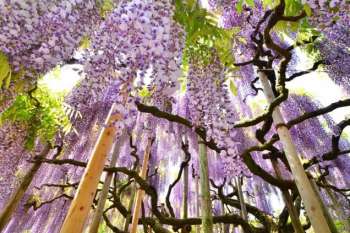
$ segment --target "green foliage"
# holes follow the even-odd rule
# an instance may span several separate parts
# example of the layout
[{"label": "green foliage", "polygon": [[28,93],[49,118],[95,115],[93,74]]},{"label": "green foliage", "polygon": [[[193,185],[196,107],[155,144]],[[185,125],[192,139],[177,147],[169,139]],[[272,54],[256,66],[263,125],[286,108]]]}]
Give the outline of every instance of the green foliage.
[{"label": "green foliage", "polygon": [[150,97],[151,95],[150,91],[148,90],[147,86],[143,86],[142,89],[140,89],[138,93],[140,97],[145,98]]},{"label": "green foliage", "polygon": [[[320,36],[320,33],[308,23],[307,17],[305,17],[297,22],[279,21],[272,30],[275,32],[283,39],[292,39],[288,35],[292,33],[297,35],[294,43],[298,42],[302,43],[306,41],[310,41],[312,38]],[[300,15],[304,10],[307,16],[311,16],[312,15],[312,11],[308,3],[304,3],[300,0],[285,0],[286,5],[284,15],[289,16],[295,16]],[[263,0],[263,7],[272,9],[278,5],[280,1]],[[304,48],[308,53],[312,54],[316,52],[313,43],[308,43]]]},{"label": "green foliage", "polygon": [[89,37],[85,36],[84,36],[80,42],[80,46],[78,46],[82,49],[88,49],[90,46],[91,42]]},{"label": "green foliage", "polygon": [[18,95],[10,107],[0,114],[0,126],[5,122],[14,122],[22,124],[27,128],[27,134],[25,147],[28,149],[32,149],[36,138],[40,139],[44,142],[53,140],[58,130],[62,130],[64,132],[69,132],[72,128],[68,117],[65,112],[63,102],[63,96],[57,95],[53,95],[47,87],[39,86],[32,94],[24,93]]},{"label": "green foliage", "polygon": [[[345,227],[345,223],[339,220],[335,220],[335,224],[336,228],[338,231],[338,232],[343,233],[347,233]],[[348,221],[350,224],[350,219],[345,220]]]},{"label": "green foliage", "polygon": [[103,0],[101,1],[100,2],[100,7],[99,5],[100,13],[101,17],[105,18],[106,17],[108,13],[112,11],[114,7],[114,1],[112,0]]},{"label": "green foliage", "polygon": [[98,233],[104,233],[109,232],[106,230],[108,230],[107,226],[104,220],[99,226],[98,231]]},{"label": "green foliage", "polygon": [[9,87],[11,79],[11,71],[10,64],[9,64],[7,56],[0,51],[0,90],[3,89],[5,89]]},{"label": "green foliage", "polygon": [[238,29],[234,29],[226,30],[217,26],[218,22],[217,16],[200,7],[195,0],[190,0],[186,2],[179,0],[175,0],[176,9],[174,19],[183,26],[186,32],[186,41],[183,56],[184,56],[183,63],[186,65],[192,59],[199,63],[207,64],[212,60],[213,52],[217,54],[223,64],[230,68],[234,68],[233,64],[234,62],[232,54],[232,38]]},{"label": "green foliage", "polygon": [[242,13],[243,7],[244,4],[248,6],[253,7],[255,6],[254,0],[239,0],[236,4],[236,9],[238,13]]},{"label": "green foliage", "polygon": [[231,79],[230,82],[230,89],[231,93],[235,96],[237,96],[238,92],[237,88],[233,81]]}]

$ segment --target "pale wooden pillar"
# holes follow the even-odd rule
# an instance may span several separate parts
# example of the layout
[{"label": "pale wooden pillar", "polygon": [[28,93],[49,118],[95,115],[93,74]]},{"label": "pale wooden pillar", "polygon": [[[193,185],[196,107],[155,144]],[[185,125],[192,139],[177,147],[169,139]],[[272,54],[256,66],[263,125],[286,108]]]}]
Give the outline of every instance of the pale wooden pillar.
[{"label": "pale wooden pillar", "polygon": [[[196,208],[195,206],[196,212],[196,217],[199,217],[200,215],[200,205],[201,207],[199,193],[200,192],[199,189],[199,176],[197,173],[195,176],[195,185],[196,201]],[[200,233],[200,226],[198,225],[196,225],[196,233]]]},{"label": "pale wooden pillar", "polygon": [[[189,177],[189,168],[188,164],[184,167],[183,186],[183,218],[186,219],[188,218],[188,201]],[[187,136],[184,136],[184,142],[187,146],[188,143]],[[184,159],[186,159],[186,155],[184,153]]]},{"label": "pale wooden pillar", "polygon": [[[278,106],[273,111],[272,117],[283,146],[285,153],[298,189],[301,197],[305,206],[306,211],[311,222],[313,228],[315,232],[320,233],[329,233],[331,232],[328,225],[320,204],[302,165],[294,144],[293,144],[291,136],[289,131],[285,124],[284,120]],[[264,93],[269,103],[273,102],[275,98],[272,89],[268,80],[265,73],[259,70],[259,77],[263,87]]]},{"label": "pale wooden pillar", "polygon": [[99,181],[105,165],[106,158],[112,146],[115,135],[115,128],[111,124],[115,120],[120,120],[123,118],[118,114],[111,116],[116,106],[113,104],[107,117],[105,121],[105,128],[102,129],[93,150],[89,161],[83,175],[77,191],[68,211],[60,232],[63,233],[79,233],[83,231],[84,225],[90,211],[91,207],[95,194]]},{"label": "pale wooden pillar", "polygon": [[[247,221],[248,219],[248,215],[245,202],[244,197],[240,180],[240,177],[235,177],[234,179],[235,183],[238,193],[239,200],[241,209],[240,210],[241,216],[243,220]],[[240,233],[241,232],[244,233],[244,229],[240,226],[238,228]]]},{"label": "pale wooden pillar", "polygon": [[201,206],[202,232],[205,233],[213,233],[213,223],[212,208],[210,196],[209,179],[208,163],[207,152],[207,148],[202,139],[198,136],[199,149],[200,173],[200,188]]},{"label": "pale wooden pillar", "polygon": [[[110,172],[106,174],[106,175],[101,193],[100,194],[98,204],[96,208],[95,212],[93,216],[92,222],[90,225],[89,233],[97,233],[103,213],[106,200],[108,196],[110,185],[112,180],[113,174],[114,173]],[[111,157],[110,166],[110,167],[114,167],[116,164],[119,156],[120,150],[122,146],[126,139],[126,130],[124,130],[120,139],[116,142],[115,143]]]},{"label": "pale wooden pillar", "polygon": [[[294,229],[295,233],[303,233],[305,232],[302,226],[296,209],[294,205],[293,200],[288,190],[281,190],[283,199],[286,205],[289,215],[290,216],[292,225]],[[276,174],[276,177],[280,179],[282,178],[281,172],[279,168],[277,160],[273,159],[271,161],[273,167]]]}]

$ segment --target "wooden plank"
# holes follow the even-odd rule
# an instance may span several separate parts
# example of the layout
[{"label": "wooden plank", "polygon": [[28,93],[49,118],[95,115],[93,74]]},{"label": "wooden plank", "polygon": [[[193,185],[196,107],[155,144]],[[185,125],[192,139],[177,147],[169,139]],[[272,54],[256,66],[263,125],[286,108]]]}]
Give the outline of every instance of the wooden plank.
[{"label": "wooden plank", "polygon": [[[138,222],[141,209],[142,201],[144,194],[144,190],[140,189],[137,191],[135,205],[133,213],[132,222],[130,232],[132,233],[136,233],[137,231]],[[147,145],[144,153],[144,157],[141,171],[140,176],[141,178],[146,179],[147,171],[148,167],[150,150],[151,150],[152,140],[151,138],[148,138]]]},{"label": "wooden plank", "polygon": [[114,127],[109,125],[111,122],[122,119],[121,115],[117,114],[112,116],[112,114],[116,106],[113,104],[107,117],[105,123],[106,127],[102,129],[92,152],[90,159],[86,168],[83,175],[77,191],[73,200],[71,204],[67,215],[60,231],[62,233],[79,233],[83,231],[84,225],[90,211],[95,194],[105,163],[107,155],[111,149],[116,132]]}]

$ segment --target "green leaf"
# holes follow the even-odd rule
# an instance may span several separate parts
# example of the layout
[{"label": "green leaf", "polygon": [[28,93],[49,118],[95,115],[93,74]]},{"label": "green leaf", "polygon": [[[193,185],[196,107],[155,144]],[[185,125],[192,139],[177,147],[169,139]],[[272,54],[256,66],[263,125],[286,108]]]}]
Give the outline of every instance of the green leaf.
[{"label": "green leaf", "polygon": [[245,0],[246,4],[251,7],[254,7],[255,5],[254,0]]},{"label": "green leaf", "polygon": [[85,36],[84,36],[80,42],[80,48],[84,49],[88,49],[89,48],[91,43],[90,44],[90,40],[89,37]]},{"label": "green leaf", "polygon": [[151,94],[146,86],[145,86],[139,91],[139,95],[143,98],[150,97],[151,95]]},{"label": "green leaf", "polygon": [[237,88],[233,81],[231,79],[230,82],[230,89],[231,93],[235,96],[237,96],[238,93]]},{"label": "green leaf", "polygon": [[308,3],[304,4],[303,8],[305,11],[307,15],[308,16],[312,16],[312,10],[308,4],[306,4]]},{"label": "green leaf", "polygon": [[243,9],[243,0],[239,0],[236,4],[236,9],[237,13],[241,14]]},{"label": "green leaf", "polygon": [[5,82],[5,86],[9,86],[11,70],[8,60],[7,56],[4,53],[0,52],[0,89],[3,85],[4,80]]},{"label": "green leaf", "polygon": [[270,7],[268,8],[273,8],[279,3],[277,1],[269,0],[263,0],[263,7],[265,8]]},{"label": "green leaf", "polygon": [[100,14],[102,17],[106,17],[108,13],[112,11],[114,7],[114,5],[113,0],[103,0],[103,1],[100,6]]}]

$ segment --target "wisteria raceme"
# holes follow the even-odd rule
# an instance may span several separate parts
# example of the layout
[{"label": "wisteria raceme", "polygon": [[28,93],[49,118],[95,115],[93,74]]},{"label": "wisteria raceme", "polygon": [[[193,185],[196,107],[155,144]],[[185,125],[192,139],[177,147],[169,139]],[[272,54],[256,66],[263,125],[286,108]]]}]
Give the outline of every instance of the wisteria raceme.
[{"label": "wisteria raceme", "polygon": [[343,87],[346,92],[350,88],[349,73],[350,54],[349,51],[350,44],[348,39],[350,35],[349,23],[350,19],[350,5],[344,0],[332,1],[307,1],[313,10],[313,14],[309,19],[312,25],[322,32],[324,38],[322,38],[320,42],[316,44],[316,48],[319,50],[321,58],[325,61],[326,67],[330,77],[337,84]]},{"label": "wisteria raceme", "polygon": [[[179,74],[179,67],[181,63],[181,38],[183,34],[182,30],[172,18],[174,8],[169,1],[141,1],[135,0],[131,2],[124,2],[114,11],[109,16],[102,24],[100,28],[94,35],[92,39],[92,50],[89,55],[85,68],[87,75],[87,79],[91,79],[89,85],[94,88],[92,95],[97,97],[99,91],[104,90],[102,83],[105,85],[111,84],[117,80],[116,85],[121,85],[120,83],[127,82],[131,84],[138,77],[137,86],[142,87],[145,83],[145,77],[148,71],[152,72],[150,77],[158,89],[166,88],[165,86],[176,82]],[[177,38],[171,41],[170,38]],[[109,42],[114,40],[114,44]],[[97,80],[92,81],[92,77]]]},{"label": "wisteria raceme", "polygon": [[84,36],[89,36],[95,25],[100,21],[99,12],[97,7],[95,1],[91,0],[84,1],[80,0],[40,1],[29,1],[8,0],[0,2],[0,12],[1,16],[0,23],[0,51],[6,54],[9,58],[13,71],[18,73],[22,68],[26,71],[26,76],[35,77],[48,71],[60,63],[71,58]]},{"label": "wisteria raceme", "polygon": [[349,67],[350,59],[350,53],[348,49],[350,45],[343,45],[339,43],[331,38],[325,38],[316,46],[320,52],[321,58],[325,60],[326,66],[325,66],[330,78],[337,84],[344,88],[345,92],[346,91],[350,90],[350,71]]},{"label": "wisteria raceme", "polygon": [[[134,103],[138,95],[137,90],[148,85],[148,89],[153,96],[153,101],[156,106],[162,97],[171,95],[178,88],[177,79],[180,75],[181,55],[184,32],[178,24],[172,19],[174,8],[168,0],[156,1],[143,1],[135,0],[130,2],[124,1],[109,15],[92,37],[91,42],[92,49],[88,52],[84,69],[86,76],[71,95],[69,102],[79,109],[88,108],[97,103],[117,103],[117,111],[124,116],[124,121],[119,121],[115,127],[120,128],[130,125],[136,119],[136,107]],[[129,93],[126,97],[123,93]]]},{"label": "wisteria raceme", "polygon": [[[240,167],[240,160],[237,146],[238,142],[236,138],[237,134],[236,129],[233,128],[234,121],[237,120],[232,103],[229,96],[227,87],[225,83],[224,71],[218,58],[214,57],[212,62],[207,65],[199,65],[195,63],[191,63],[188,75],[188,82],[187,93],[189,100],[189,108],[191,109],[190,118],[195,125],[203,127],[207,130],[207,140],[214,139],[219,147],[224,147],[227,149],[221,153],[223,160],[227,160],[227,164],[226,169],[228,174],[238,174],[242,171],[242,167]],[[230,166],[230,162],[235,161],[236,163],[234,167]],[[236,171],[229,171],[229,168],[232,168]]]},{"label": "wisteria raceme", "polygon": [[[0,191],[0,209],[4,206],[11,193],[15,190],[18,180],[16,176],[15,176],[19,166],[23,160],[28,159],[29,155],[26,151],[24,147],[26,136],[26,131],[24,127],[19,124],[5,124],[0,127]],[[20,173],[16,174],[20,176]]]},{"label": "wisteria raceme", "polygon": [[[330,147],[331,134],[327,133],[321,122],[322,118],[314,118],[309,120],[292,127],[290,130],[294,141],[298,146],[298,151],[308,158],[312,158],[314,156],[321,156],[324,152],[325,154]],[[314,111],[319,108],[320,104],[311,99],[310,97],[306,96],[290,95],[288,101],[284,102],[282,106],[283,116],[288,120],[296,118],[306,112],[310,112]],[[322,142],[316,137],[311,136],[313,135],[317,135],[323,138]],[[316,152],[314,148],[319,148]]]}]

